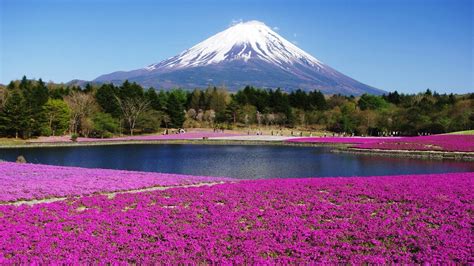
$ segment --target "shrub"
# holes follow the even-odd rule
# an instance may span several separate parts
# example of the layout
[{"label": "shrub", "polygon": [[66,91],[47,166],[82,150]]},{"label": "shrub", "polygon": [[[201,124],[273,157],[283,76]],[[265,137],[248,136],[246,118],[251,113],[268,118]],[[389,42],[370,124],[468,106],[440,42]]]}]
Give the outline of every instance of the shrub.
[{"label": "shrub", "polygon": [[16,162],[17,163],[26,163],[27,162],[24,156],[22,155],[21,155],[17,157]]},{"label": "shrub", "polygon": [[92,119],[93,123],[93,134],[91,134],[95,137],[108,138],[112,137],[114,133],[118,132],[119,128],[119,122],[109,114],[105,113],[96,113]]}]

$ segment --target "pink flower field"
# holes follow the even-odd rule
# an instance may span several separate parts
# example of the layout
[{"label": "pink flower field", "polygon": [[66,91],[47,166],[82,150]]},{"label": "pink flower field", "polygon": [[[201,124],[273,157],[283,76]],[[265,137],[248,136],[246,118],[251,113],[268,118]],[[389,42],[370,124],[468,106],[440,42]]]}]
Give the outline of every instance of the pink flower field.
[{"label": "pink flower field", "polygon": [[355,144],[353,148],[368,149],[397,150],[440,151],[465,152],[474,152],[474,135],[434,135],[430,136],[408,137],[325,137],[297,138],[288,140],[288,142],[319,143],[334,143]]},{"label": "pink flower field", "polygon": [[399,150],[435,150],[442,151],[465,152],[474,152],[474,135],[433,135],[431,136],[407,137],[397,140],[386,140],[360,144],[355,146],[356,148],[367,149]]},{"label": "pink flower field", "polygon": [[[142,135],[121,137],[109,138],[89,138],[79,137],[76,142],[102,142],[125,141],[149,141],[172,140],[182,140],[199,139],[217,137],[223,137],[236,136],[237,134],[228,133],[208,132],[192,132],[179,134],[157,135]],[[57,143],[72,142],[70,136],[56,136],[54,137],[40,137],[34,140],[30,140],[29,142],[34,143]]]},{"label": "pink flower field", "polygon": [[188,185],[202,183],[211,183],[232,180],[227,178],[196,176],[131,171],[98,169],[93,169],[74,167],[66,167],[35,164],[21,164],[5,162],[0,162],[0,202],[50,198],[89,194],[99,192],[109,192],[129,190],[158,186],[171,186]]},{"label": "pink flower field", "polygon": [[[356,263],[398,263],[468,264],[473,262],[473,238],[472,225],[474,209],[474,173],[341,178],[278,179],[233,182],[210,186],[182,188],[172,188],[168,190],[120,194],[111,199],[103,195],[86,196],[58,202],[16,206],[0,204],[0,264],[33,264],[52,263],[79,264],[208,264],[217,263],[221,264]],[[59,176],[55,181],[62,186]],[[70,192],[76,186],[70,184]],[[85,189],[81,185],[77,191]]]},{"label": "pink flower field", "polygon": [[333,143],[352,144],[371,143],[386,140],[390,140],[395,139],[397,140],[402,138],[399,137],[303,137],[299,138],[294,138],[287,140],[287,142],[300,143]]}]

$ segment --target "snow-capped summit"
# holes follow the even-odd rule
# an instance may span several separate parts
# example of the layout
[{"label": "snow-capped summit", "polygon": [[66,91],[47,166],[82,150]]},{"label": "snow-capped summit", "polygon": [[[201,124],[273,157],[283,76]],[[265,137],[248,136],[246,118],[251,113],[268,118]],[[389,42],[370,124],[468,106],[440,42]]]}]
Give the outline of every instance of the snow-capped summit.
[{"label": "snow-capped summit", "polygon": [[180,87],[185,88],[206,87],[210,85],[223,86],[232,89],[239,89],[247,85],[268,88],[280,88],[288,90],[297,89],[311,90],[316,89],[328,93],[337,93],[357,95],[365,93],[381,94],[383,91],[374,88],[352,79],[333,69],[288,41],[262,22],[253,20],[236,24],[223,31],[218,33],[175,56],[158,63],[150,65],[144,68],[126,72],[116,72],[98,77],[94,82],[109,82],[120,83],[127,79],[149,87],[164,88]]},{"label": "snow-capped summit", "polygon": [[151,65],[145,68],[150,71],[160,67],[176,69],[190,67],[203,66],[213,64],[217,64],[224,61],[241,60],[247,61],[256,58],[283,67],[287,64],[292,64],[297,63],[304,64],[308,64],[315,67],[322,67],[320,61],[300,49],[290,42],[286,40],[263,23],[255,20],[253,21],[239,23],[211,37],[176,56],[157,64]]}]

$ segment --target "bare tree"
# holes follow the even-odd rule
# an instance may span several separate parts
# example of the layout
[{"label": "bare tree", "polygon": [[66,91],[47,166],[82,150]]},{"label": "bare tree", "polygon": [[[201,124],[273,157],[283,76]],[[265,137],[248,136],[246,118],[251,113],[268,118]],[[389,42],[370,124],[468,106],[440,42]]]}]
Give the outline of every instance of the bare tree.
[{"label": "bare tree", "polygon": [[162,116],[162,120],[165,125],[167,131],[168,127],[168,126],[171,121],[171,120],[170,116],[165,113],[163,113]]},{"label": "bare tree", "polygon": [[92,95],[77,91],[73,91],[70,95],[65,97],[65,101],[71,110],[71,114],[70,127],[71,132],[75,134],[78,132],[78,128],[81,122],[81,119],[84,119],[89,116],[93,113],[96,107],[96,103],[94,98]]},{"label": "bare tree", "polygon": [[199,109],[197,114],[196,116],[196,120],[200,122],[202,122],[204,115],[204,113],[202,109]]},{"label": "bare tree", "polygon": [[274,113],[270,113],[266,114],[265,119],[267,127],[269,125],[273,125],[276,119],[276,117]]},{"label": "bare tree", "polygon": [[213,125],[216,115],[215,111],[211,109],[212,110],[209,110],[205,111],[204,115],[204,119],[209,122],[210,125]]},{"label": "bare tree", "polygon": [[245,113],[244,120],[245,125],[248,125],[249,123],[249,116],[250,115],[246,114]]},{"label": "bare tree", "polygon": [[263,118],[263,114],[258,111],[256,111],[256,118],[259,128],[260,126]]},{"label": "bare tree", "polygon": [[197,111],[196,113],[195,109],[191,108],[187,111],[186,116],[189,119],[193,119],[195,120],[197,115]]},{"label": "bare tree", "polygon": [[139,118],[141,114],[147,110],[148,110],[150,104],[148,100],[137,98],[132,98],[120,99],[120,98],[116,96],[116,99],[122,112],[122,114],[124,118],[127,122],[130,130],[130,135],[133,136],[133,132],[135,128],[137,119]]}]

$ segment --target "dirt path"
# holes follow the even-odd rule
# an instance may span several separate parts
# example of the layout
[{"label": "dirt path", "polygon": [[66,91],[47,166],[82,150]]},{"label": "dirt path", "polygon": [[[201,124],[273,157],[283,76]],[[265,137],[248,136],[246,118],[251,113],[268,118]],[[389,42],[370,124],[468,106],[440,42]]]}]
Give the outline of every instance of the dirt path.
[{"label": "dirt path", "polygon": [[66,200],[66,199],[71,198],[77,198],[86,196],[97,195],[106,195],[109,199],[113,199],[116,195],[120,194],[131,193],[136,193],[161,190],[165,190],[173,188],[187,188],[192,187],[211,186],[219,184],[223,184],[226,182],[214,182],[210,183],[200,183],[191,185],[171,186],[157,186],[138,189],[130,190],[119,191],[109,192],[101,192],[90,194],[79,195],[66,197],[56,197],[41,199],[22,200],[11,202],[1,202],[0,205],[8,205],[19,206],[24,204],[32,206],[33,205],[43,203],[48,203]]},{"label": "dirt path", "polygon": [[210,140],[225,140],[244,141],[283,141],[296,137],[281,136],[261,135],[250,135],[246,136],[239,136],[219,137],[214,137],[208,139]]}]

